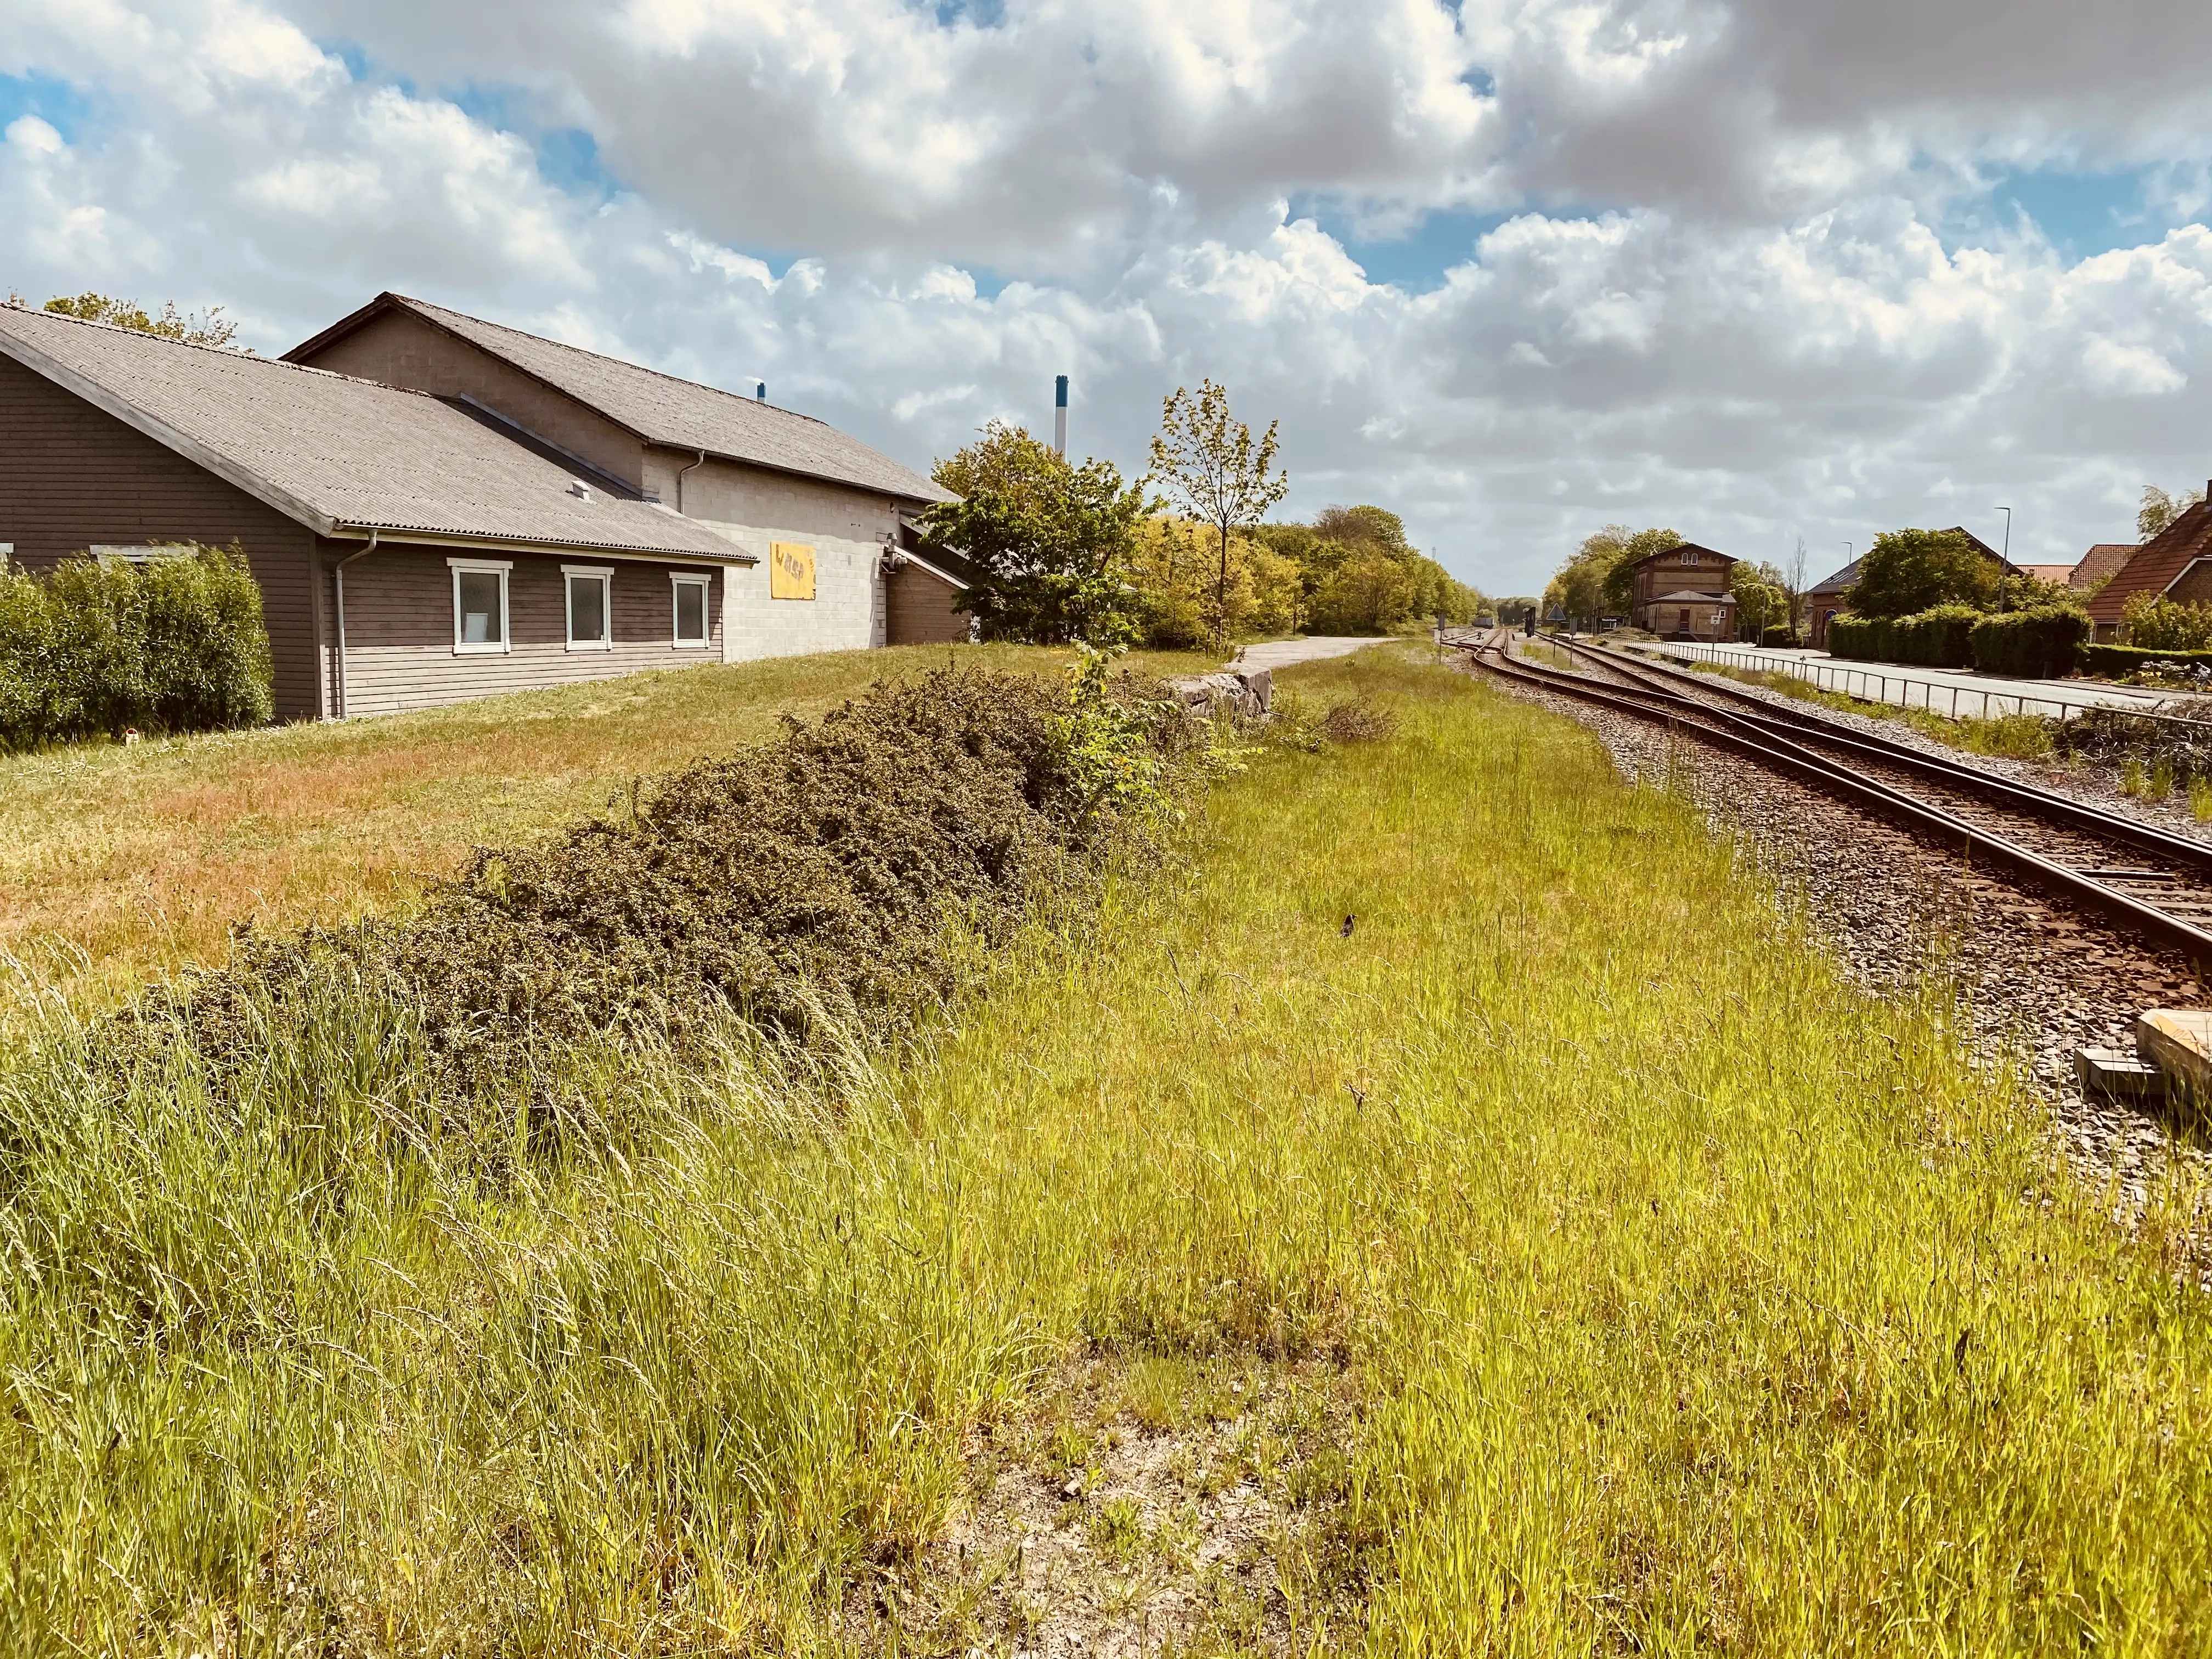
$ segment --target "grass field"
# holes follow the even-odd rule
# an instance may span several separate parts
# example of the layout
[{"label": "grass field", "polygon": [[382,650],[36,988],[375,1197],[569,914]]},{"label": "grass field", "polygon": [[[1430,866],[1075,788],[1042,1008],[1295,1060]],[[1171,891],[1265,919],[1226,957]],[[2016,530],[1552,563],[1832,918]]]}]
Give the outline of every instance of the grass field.
[{"label": "grass field", "polygon": [[[283,927],[406,905],[428,878],[450,874],[473,846],[524,840],[617,799],[635,778],[766,738],[783,714],[813,716],[871,681],[945,660],[943,647],[783,659],[647,674],[397,716],[176,739],[134,746],[84,745],[0,760],[0,995],[54,988],[92,1003],[112,1003],[148,977],[222,957],[232,926]],[[1008,647],[963,647],[959,658],[1003,666],[1057,664],[1066,653]],[[1210,659],[1138,655],[1133,665],[1171,672],[1202,672]]]},{"label": "grass field", "polygon": [[[9,1269],[0,1343],[12,1404],[0,1424],[0,1644],[11,1652],[998,1651],[1038,1623],[1015,1558],[940,1547],[950,1526],[989,1540],[988,1472],[1037,1463],[1064,1530],[1097,1542],[1105,1617],[1135,1617],[1147,1583],[1188,1583],[1181,1648],[1435,1653],[2192,1653],[2212,1623],[2212,1427],[2203,1392],[2212,1331],[2178,1227],[2191,1195],[2166,1194],[2129,1236],[2039,1152],[2035,1112],[1960,1058],[1944,998],[1876,1003],[1846,986],[1675,798],[1623,787],[1583,731],[1443,670],[1373,653],[1287,676],[1312,700],[1365,696],[1397,714],[1397,736],[1316,754],[1267,751],[1214,793],[1185,864],[1115,882],[1096,917],[1036,928],[928,1048],[830,1093],[736,1051],[714,1074],[679,1076],[637,1054],[586,1075],[600,1128],[497,1184],[396,1124],[407,1080],[380,1071],[377,1012],[339,1004],[271,1065],[242,1122],[216,1122],[190,1081],[95,1106],[64,1047],[0,1079]],[[1250,1539],[1278,1587],[1255,1598],[1190,1541],[1220,1479],[1264,1495],[1276,1520]],[[1115,1435],[1183,1435],[1164,1468],[1188,1506],[1146,1509],[1080,1476],[1110,1463]]]}]

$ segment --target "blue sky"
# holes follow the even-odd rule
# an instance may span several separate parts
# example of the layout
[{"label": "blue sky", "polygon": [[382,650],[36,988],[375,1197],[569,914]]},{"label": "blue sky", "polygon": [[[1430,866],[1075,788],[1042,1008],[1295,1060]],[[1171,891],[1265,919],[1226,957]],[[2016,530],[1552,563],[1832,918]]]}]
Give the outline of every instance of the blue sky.
[{"label": "blue sky", "polygon": [[386,286],[743,390],[764,374],[779,396],[923,467],[989,419],[1048,420],[1051,376],[1073,374],[1079,441],[1136,470],[1164,394],[1207,374],[1231,386],[1240,414],[1281,422],[1296,514],[1362,499],[1390,506],[1462,575],[1524,592],[1598,525],[1668,523],[1700,541],[1766,557],[1804,538],[1815,562],[1899,524],[1968,522],[1996,534],[1996,501],[2016,507],[2015,552],[2054,560],[2127,533],[2143,482],[2184,489],[2212,473],[2212,256],[2203,86],[2212,7],[2135,0],[2094,11],[2051,0],[1980,0],[1875,13],[1771,0],[1612,0],[1602,9],[1513,0],[1468,15],[1433,0],[1252,0],[1239,7],[1132,8],[1118,0],[689,0],[682,5],[505,0],[11,0],[0,64],[0,291],[114,293],[228,309],[258,349],[282,349]]}]

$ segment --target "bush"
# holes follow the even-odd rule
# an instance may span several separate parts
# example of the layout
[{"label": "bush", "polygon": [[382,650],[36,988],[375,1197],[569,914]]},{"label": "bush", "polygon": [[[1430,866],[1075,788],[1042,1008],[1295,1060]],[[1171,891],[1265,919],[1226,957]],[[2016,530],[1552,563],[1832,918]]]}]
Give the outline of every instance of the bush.
[{"label": "bush", "polygon": [[235,727],[265,723],[273,714],[270,659],[258,590],[240,549],[194,549],[188,554],[137,564],[73,558],[41,574],[0,569],[0,748],[17,749],[137,729],[168,733]]},{"label": "bush", "polygon": [[[249,1070],[267,1047],[270,1010],[303,1018],[331,983],[361,984],[418,1017],[427,1065],[458,1096],[531,1071],[530,1060],[568,1045],[640,1032],[696,1056],[729,1016],[803,1047],[893,1039],[961,985],[971,942],[1002,943],[1042,896],[1096,876],[1109,851],[1143,842],[1213,756],[1206,734],[1133,676],[1110,684],[1094,654],[1066,690],[1031,677],[955,669],[876,687],[810,726],[793,725],[775,742],[640,785],[625,812],[579,824],[554,843],[484,850],[417,915],[339,930],[243,939],[233,963],[151,995],[127,1024],[159,1048],[181,1039],[216,1078]],[[107,1047],[125,1064],[135,1046],[117,1037]]]},{"label": "bush", "polygon": [[1969,638],[1981,614],[1967,605],[1941,605],[1916,615],[1895,618],[1839,616],[1830,622],[1827,635],[1831,653],[1841,658],[1955,668],[1966,666],[1970,659]]},{"label": "bush", "polygon": [[1959,605],[1978,609],[1997,599],[2000,569],[1959,530],[1906,529],[1879,534],[1861,564],[1858,578],[1844,596],[1854,614],[1902,619]]},{"label": "bush", "polygon": [[1794,629],[1786,626],[1776,625],[1763,629],[1759,641],[1760,647],[1770,648],[1781,647],[1784,648],[1794,647],[1797,642]]},{"label": "bush", "polygon": [[2128,599],[2123,611],[2122,629],[2128,645],[2145,649],[2163,652],[2198,652],[2212,649],[2212,607],[2177,602],[2159,595],[2139,593]]},{"label": "bush", "polygon": [[2050,605],[1980,618],[1970,632],[1973,665],[1981,672],[2035,678],[2053,678],[2072,673],[2090,627],[2085,613],[2069,605]]},{"label": "bush", "polygon": [[2079,648],[2080,666],[2084,673],[2117,678],[2138,673],[2154,665],[2169,665],[2176,669],[2193,670],[2203,666],[2212,671],[2212,650],[2197,651],[2153,650],[2135,646],[2087,643]]}]

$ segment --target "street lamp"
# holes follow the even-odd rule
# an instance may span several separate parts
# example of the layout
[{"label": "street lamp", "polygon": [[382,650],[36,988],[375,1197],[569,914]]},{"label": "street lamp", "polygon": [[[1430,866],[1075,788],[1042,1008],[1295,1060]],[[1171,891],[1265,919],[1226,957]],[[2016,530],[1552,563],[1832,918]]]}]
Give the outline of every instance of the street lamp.
[{"label": "street lamp", "polygon": [[1999,610],[2001,613],[2007,609],[2007,602],[2004,579],[2012,570],[2009,562],[2009,533],[2014,509],[2008,507],[2000,507],[1996,509],[2004,513],[2006,520],[2002,560],[2002,568],[2000,578]]}]

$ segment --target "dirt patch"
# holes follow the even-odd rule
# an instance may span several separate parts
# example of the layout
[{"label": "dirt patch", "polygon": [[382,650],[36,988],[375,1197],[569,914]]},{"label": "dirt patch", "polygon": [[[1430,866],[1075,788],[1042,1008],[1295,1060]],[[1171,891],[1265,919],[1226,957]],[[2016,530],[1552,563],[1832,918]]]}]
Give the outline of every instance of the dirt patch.
[{"label": "dirt patch", "polygon": [[1358,1547],[1344,1520],[1357,1403],[1349,1376],[1334,1367],[1150,1357],[1091,1358],[1072,1364],[1014,1419],[978,1431],[969,1442],[969,1502],[915,1560],[886,1565],[847,1596],[842,1633],[866,1650],[924,1654],[1020,1653],[1122,1659],[1169,1653],[1304,1651],[1354,1625],[1361,1592]]}]

